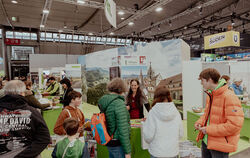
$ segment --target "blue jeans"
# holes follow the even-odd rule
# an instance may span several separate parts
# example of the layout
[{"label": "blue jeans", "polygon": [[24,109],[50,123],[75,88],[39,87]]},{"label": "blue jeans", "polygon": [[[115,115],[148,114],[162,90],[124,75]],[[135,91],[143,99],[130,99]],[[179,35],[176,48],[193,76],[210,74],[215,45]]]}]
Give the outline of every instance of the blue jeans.
[{"label": "blue jeans", "polygon": [[111,147],[107,146],[107,148],[109,152],[109,158],[125,158],[125,154],[121,146],[113,147]]}]

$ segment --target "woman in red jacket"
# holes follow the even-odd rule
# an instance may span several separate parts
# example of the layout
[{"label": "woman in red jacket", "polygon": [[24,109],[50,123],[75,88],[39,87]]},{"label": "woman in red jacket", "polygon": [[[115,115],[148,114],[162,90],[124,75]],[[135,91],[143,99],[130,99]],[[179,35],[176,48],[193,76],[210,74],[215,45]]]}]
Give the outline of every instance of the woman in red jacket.
[{"label": "woman in red jacket", "polygon": [[143,105],[145,106],[148,111],[149,111],[150,107],[149,106],[148,101],[145,95],[141,90],[140,88],[140,84],[138,80],[136,79],[132,79],[130,82],[130,88],[126,99],[127,105],[127,109],[129,110],[130,116],[131,119],[135,119],[144,118],[143,109]]}]

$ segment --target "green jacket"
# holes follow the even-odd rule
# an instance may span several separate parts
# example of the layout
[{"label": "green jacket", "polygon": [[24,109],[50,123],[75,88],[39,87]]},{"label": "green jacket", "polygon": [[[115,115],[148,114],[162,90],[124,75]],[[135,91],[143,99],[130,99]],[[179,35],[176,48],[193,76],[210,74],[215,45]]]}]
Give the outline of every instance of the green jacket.
[{"label": "green jacket", "polygon": [[118,139],[120,142],[125,154],[127,154],[131,153],[130,136],[130,116],[127,109],[126,108],[124,100],[124,97],[117,94],[106,94],[108,95],[104,95],[98,102],[99,106],[101,112],[102,111],[105,113],[107,125],[107,129],[110,136],[114,133],[114,135],[113,139]]},{"label": "green jacket", "polygon": [[58,84],[55,80],[53,83],[49,85],[48,89],[45,91],[49,92],[50,95],[58,95],[59,93],[59,82]]},{"label": "green jacket", "polygon": [[[61,158],[62,157],[65,150],[67,146],[68,146],[67,150],[66,150],[64,158],[81,158],[83,154],[84,143],[79,140],[80,139],[75,139],[74,141],[70,142],[69,141],[69,139],[68,138],[64,138],[64,139],[58,142],[57,145],[56,156],[57,158]],[[70,144],[68,143],[72,143]]]}]

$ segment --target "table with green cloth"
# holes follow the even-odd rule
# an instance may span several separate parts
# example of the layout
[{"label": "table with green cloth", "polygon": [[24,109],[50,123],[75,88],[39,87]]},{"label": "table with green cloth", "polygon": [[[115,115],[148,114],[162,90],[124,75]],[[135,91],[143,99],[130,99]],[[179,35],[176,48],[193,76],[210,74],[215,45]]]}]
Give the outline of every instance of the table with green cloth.
[{"label": "table with green cloth", "polygon": [[244,123],[242,128],[241,131],[240,135],[248,138],[248,139],[250,143],[250,106],[242,104],[243,109],[245,117],[244,119]]},{"label": "table with green cloth", "polygon": [[[149,154],[148,150],[143,150],[141,147],[141,128],[139,127],[131,127],[131,134],[130,138],[131,148],[131,157],[134,158],[150,158],[150,154]],[[97,144],[97,157],[100,158],[109,158],[109,154],[106,146],[104,146]],[[131,124],[132,124],[134,120],[131,120]]]},{"label": "table with green cloth", "polygon": [[42,115],[48,127],[50,134],[51,135],[55,134],[54,133],[53,130],[58,117],[60,114],[62,110],[63,106],[62,104],[56,104],[55,109],[53,106],[52,109],[47,110],[43,110],[42,113]]},{"label": "table with green cloth", "polygon": [[194,125],[196,121],[200,118],[201,114],[202,114],[204,113],[197,114],[199,113],[195,113],[191,111],[187,111],[187,139],[191,141],[197,145],[199,148],[201,145],[201,141],[198,143],[197,144],[196,137],[198,135],[199,131],[197,130],[195,130]]}]

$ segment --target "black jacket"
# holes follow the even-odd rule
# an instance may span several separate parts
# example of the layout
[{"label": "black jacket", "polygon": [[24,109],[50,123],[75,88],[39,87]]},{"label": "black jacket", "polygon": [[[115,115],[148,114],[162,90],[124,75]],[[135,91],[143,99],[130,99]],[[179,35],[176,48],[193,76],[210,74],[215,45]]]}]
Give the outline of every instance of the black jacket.
[{"label": "black jacket", "polygon": [[73,91],[72,87],[69,87],[69,88],[65,90],[63,95],[60,99],[60,104],[61,102],[64,106],[64,107],[69,105],[69,104],[71,101],[68,95],[69,93],[69,92]]},{"label": "black jacket", "polygon": [[28,105],[26,101],[23,96],[17,95],[7,95],[0,99],[0,156],[6,157],[5,155],[16,151],[21,149],[21,153],[17,153],[11,157],[20,158],[31,158],[35,157],[41,153],[46,147],[50,141],[50,137],[48,128],[44,120],[39,112],[34,108]]}]

